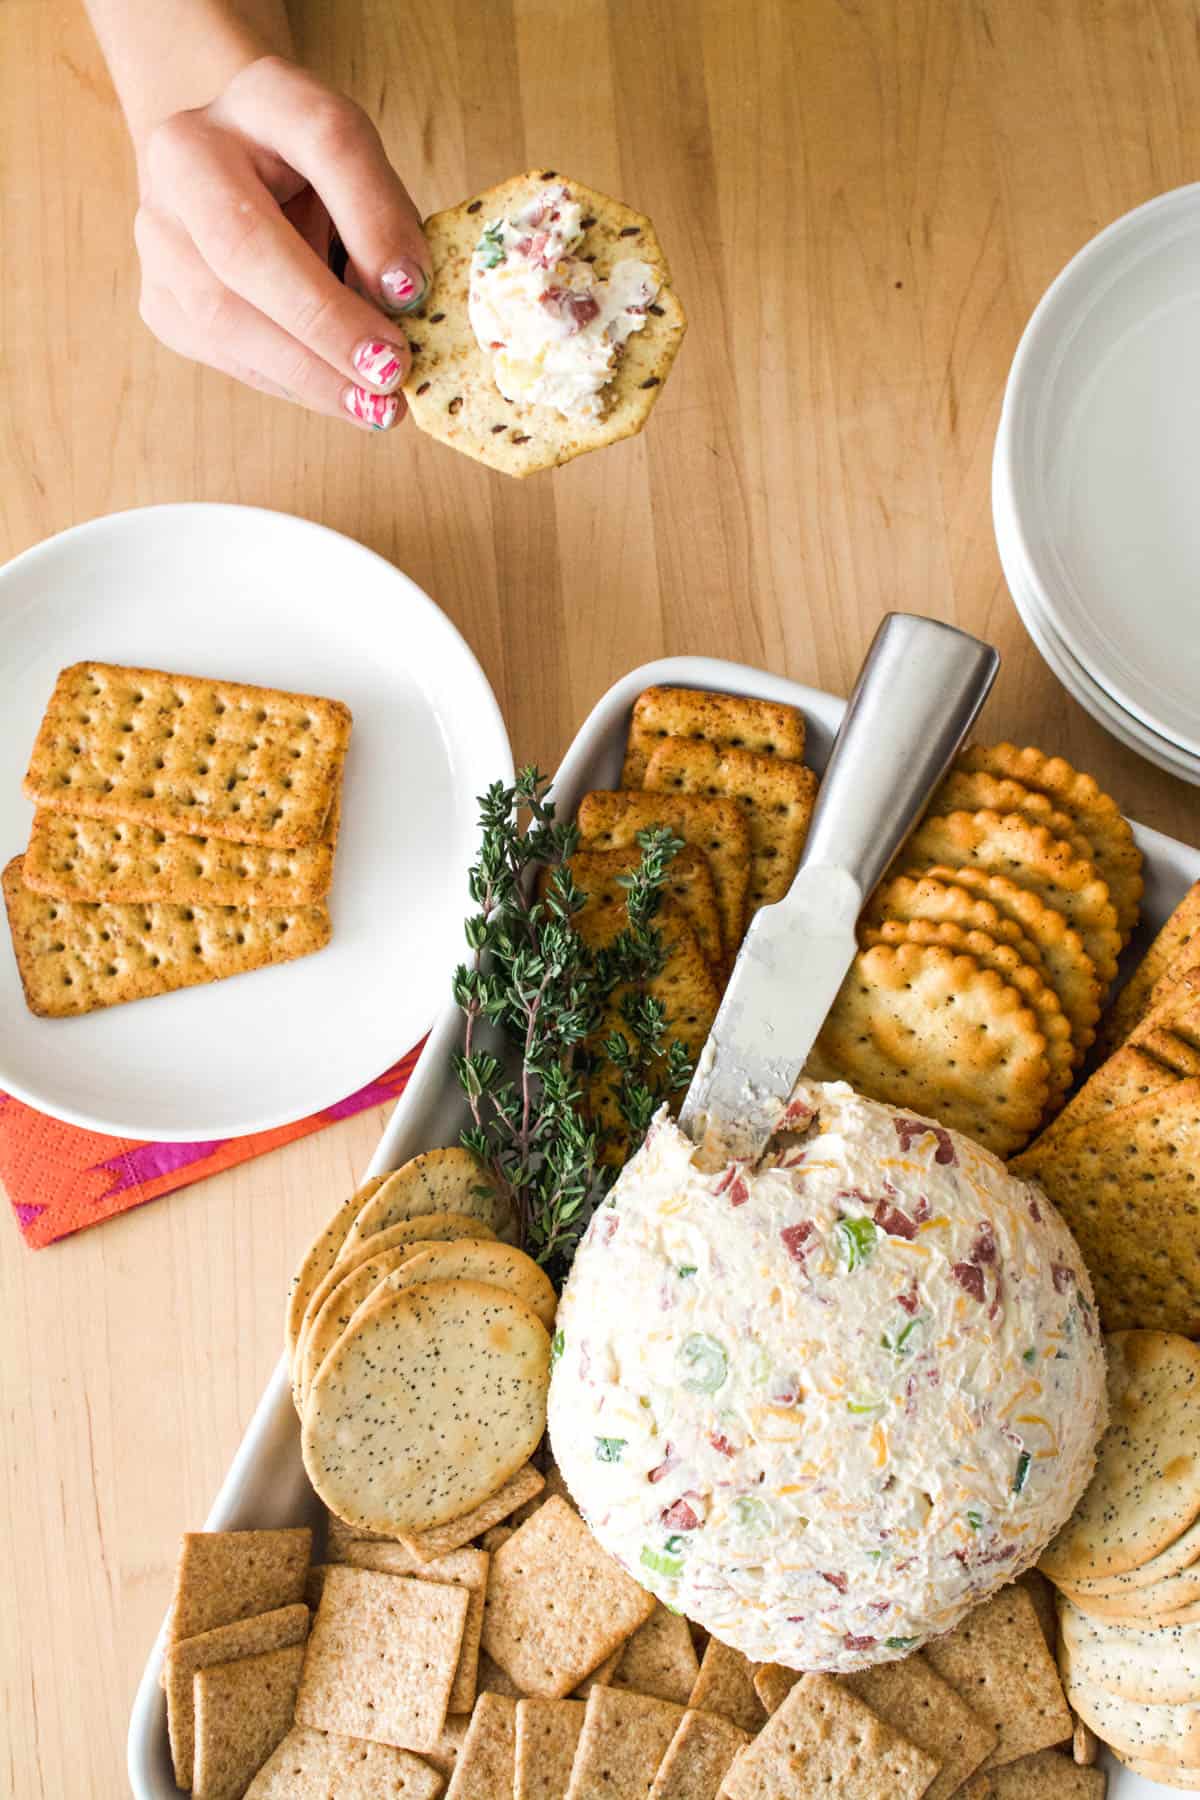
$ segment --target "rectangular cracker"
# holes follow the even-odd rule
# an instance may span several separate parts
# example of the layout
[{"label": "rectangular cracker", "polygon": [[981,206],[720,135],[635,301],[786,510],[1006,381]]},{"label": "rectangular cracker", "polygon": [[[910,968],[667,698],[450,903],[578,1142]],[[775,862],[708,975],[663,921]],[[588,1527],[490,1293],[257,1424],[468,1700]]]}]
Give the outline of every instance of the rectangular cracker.
[{"label": "rectangular cracker", "polygon": [[1173,967],[1179,972],[1200,961],[1200,884],[1199,880],[1180,901],[1151,944],[1142,960],[1119,993],[1113,1006],[1099,1029],[1102,1044],[1112,1047],[1123,1042],[1148,1009],[1154,987]]},{"label": "rectangular cracker", "polygon": [[998,1769],[991,1776],[991,1793],[995,1800],[1105,1800],[1108,1778],[1104,1769],[1078,1766],[1067,1756],[1049,1748]]},{"label": "rectangular cracker", "polygon": [[326,903],[298,908],[189,907],[160,902],[145,906],[54,900],[26,888],[22,877],[23,858],[15,857],[4,868],[2,886],[13,947],[28,1009],[38,1017],[65,1018],[210,982],[316,953],[330,941],[332,927]]},{"label": "rectangular cracker", "polygon": [[584,1722],[585,1706],[582,1701],[569,1699],[545,1699],[529,1697],[518,1701],[516,1711],[516,1746],[513,1800],[564,1800],[577,1747]]},{"label": "rectangular cracker", "polygon": [[420,1560],[428,1562],[459,1548],[509,1516],[517,1508],[539,1495],[545,1485],[543,1476],[531,1463],[523,1466],[484,1502],[459,1518],[423,1532],[402,1534],[400,1541]]},{"label": "rectangular cracker", "polygon": [[819,786],[815,774],[801,764],[781,761],[743,749],[719,750],[710,744],[669,738],[654,752],[644,774],[645,791],[731,798],[742,808],[749,826],[753,859],[747,903],[748,917],[759,908],[784,898],[797,871]]},{"label": "rectangular cracker", "polygon": [[399,1800],[437,1800],[443,1790],[443,1779],[438,1770],[410,1752],[387,1745],[331,1735],[306,1727],[294,1725],[246,1790],[246,1800],[331,1800],[380,1800],[383,1795]]},{"label": "rectangular cracker", "polygon": [[269,688],[95,662],[75,664],[61,672],[43,718],[24,783],[25,796],[39,808],[144,824],[159,829],[280,847],[312,844],[319,838],[331,804],[351,732],[352,714],[342,702]]},{"label": "rectangular cracker", "polygon": [[625,1652],[628,1640],[622,1643],[591,1672],[573,1691],[573,1696],[582,1700],[586,1700],[594,1686],[610,1685]]},{"label": "rectangular cracker", "polygon": [[714,1638],[710,1638],[688,1701],[689,1707],[720,1714],[751,1735],[761,1728],[768,1715],[754,1687],[754,1666],[742,1653]]},{"label": "rectangular cracker", "polygon": [[1022,1158],[1018,1173],[1034,1173],[1076,1236],[1087,1264],[1105,1330],[1144,1328],[1178,1332],[1191,1337],[1200,1331],[1200,1233],[1197,1229],[1195,1171],[1200,1165],[1200,1078],[1188,1078],[1074,1129],[1029,1164]]},{"label": "rectangular cracker", "polygon": [[773,1714],[802,1677],[802,1672],[775,1663],[761,1664],[754,1671],[753,1682],[754,1688],[767,1714]]},{"label": "rectangular cracker", "polygon": [[448,1710],[452,1714],[471,1712],[475,1701],[480,1642],[490,1556],[482,1550],[460,1549],[429,1561],[423,1560],[402,1544],[355,1543],[346,1546],[345,1565],[465,1587],[470,1595],[459,1659],[451,1689]]},{"label": "rectangular cracker", "polygon": [[144,824],[94,819],[73,813],[39,810],[35,815],[24,862],[24,882],[31,890],[54,898],[129,903],[168,901],[180,904],[295,907],[322,900],[330,891],[341,812],[339,784],[318,841],[292,850],[240,844],[222,838],[168,833]]},{"label": "rectangular cracker", "polygon": [[662,1758],[647,1800],[716,1800],[723,1781],[736,1756],[751,1740],[747,1734],[731,1722],[714,1714],[692,1710],[686,1710]]},{"label": "rectangular cracker", "polygon": [[523,1691],[493,1659],[481,1648],[478,1664],[477,1693],[489,1692],[516,1699],[522,1697]]},{"label": "rectangular cracker", "polygon": [[585,1715],[565,1800],[644,1800],[684,1711],[667,1701],[603,1686],[594,1689],[587,1700]]},{"label": "rectangular cracker", "polygon": [[329,1565],[320,1606],[312,1626],[296,1708],[296,1721],[323,1730],[379,1741],[419,1752],[438,1743],[444,1728],[452,1684],[458,1664],[470,1596],[465,1588],[339,1565]]},{"label": "rectangular cracker", "polygon": [[838,1800],[918,1800],[937,1773],[937,1762],[873,1714],[865,1704],[830,1676],[809,1673],[794,1687],[754,1740],[732,1765],[721,1792],[722,1800],[817,1800],[836,1793]]},{"label": "rectangular cracker", "polygon": [[631,790],[642,786],[646,767],[654,751],[668,738],[700,740],[721,749],[742,748],[784,761],[801,762],[805,751],[806,723],[802,712],[783,703],[694,689],[662,686],[646,689],[634,703],[621,786]]},{"label": "rectangular cracker", "polygon": [[647,1620],[630,1638],[612,1677],[612,1685],[686,1706],[699,1673],[699,1666],[687,1621],[682,1615],[672,1611],[660,1602]]},{"label": "rectangular cracker", "polygon": [[301,1644],[196,1670],[193,1676],[193,1700],[195,1712],[194,1800],[240,1800],[251,1780],[290,1729],[305,1650]]},{"label": "rectangular cracker", "polygon": [[436,1744],[422,1752],[422,1758],[437,1771],[443,1781],[448,1781],[452,1774],[469,1730],[471,1715],[448,1715],[441,1736]]},{"label": "rectangular cracker", "polygon": [[483,1633],[483,1647],[526,1694],[555,1699],[565,1697],[650,1616],[656,1601],[602,1550],[580,1518],[564,1500],[556,1497],[546,1502],[492,1557]]},{"label": "rectangular cracker", "polygon": [[919,1653],[897,1662],[879,1664],[839,1678],[843,1686],[865,1703],[878,1718],[939,1763],[939,1769],[923,1800],[947,1800],[993,1751],[997,1740],[997,1727],[976,1714]]},{"label": "rectangular cracker", "polygon": [[1075,1094],[1069,1103],[1014,1163],[1020,1171],[1035,1175],[1039,1166],[1072,1131],[1092,1121],[1172,1086],[1178,1078],[1174,1071],[1143,1050],[1126,1043],[1106,1060]]},{"label": "rectangular cracker", "polygon": [[[670,862],[663,899],[671,904],[691,927],[707,961],[717,968],[724,960],[720,913],[712,870],[705,855],[685,843]],[[588,912],[614,910],[626,916],[626,891],[620,882],[637,868],[641,859],[640,849],[580,850],[566,864],[577,886],[588,896]],[[543,898],[550,887],[548,880],[542,880]]]},{"label": "rectangular cracker", "polygon": [[312,1544],[312,1532],[308,1527],[271,1530],[187,1533],[183,1536],[177,1562],[171,1610],[171,1641],[186,1639],[247,1618],[293,1605],[303,1600]]},{"label": "rectangular cracker", "polygon": [[1053,1657],[1047,1649],[1033,1601],[1025,1588],[1010,1584],[977,1608],[949,1633],[926,1644],[923,1653],[935,1671],[980,1718],[997,1730],[996,1745],[982,1765],[988,1770],[1064,1741],[1072,1735],[1071,1718]]},{"label": "rectangular cracker", "polygon": [[297,1603],[172,1642],[168,1647],[164,1664],[164,1687],[167,1699],[169,1739],[177,1786],[187,1790],[192,1787],[195,1734],[193,1699],[193,1676],[198,1669],[304,1643],[310,1625],[307,1605]]},{"label": "rectangular cracker", "polygon": [[516,1742],[516,1699],[485,1691],[478,1698],[460,1751],[457,1756],[445,1800],[483,1800],[484,1796],[496,1796],[496,1800],[506,1800],[513,1790]]},{"label": "rectangular cracker", "polygon": [[727,798],[673,793],[650,794],[596,790],[584,796],[576,817],[584,845],[590,849],[628,849],[636,846],[638,834],[656,826],[666,826],[685,843],[706,856],[712,872],[720,912],[722,945],[726,959],[731,960],[740,944],[745,923],[750,871],[751,845],[749,825],[737,803]]}]

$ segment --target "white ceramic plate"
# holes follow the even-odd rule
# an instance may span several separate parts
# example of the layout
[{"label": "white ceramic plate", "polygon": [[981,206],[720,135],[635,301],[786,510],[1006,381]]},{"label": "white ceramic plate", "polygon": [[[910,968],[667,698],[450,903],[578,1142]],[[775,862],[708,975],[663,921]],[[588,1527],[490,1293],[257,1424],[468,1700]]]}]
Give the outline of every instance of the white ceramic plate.
[{"label": "white ceramic plate", "polygon": [[1011,550],[1048,621],[1080,664],[1121,707],[1177,746],[1200,754],[1200,260],[1200,184],[1168,192],[1115,222],[1080,251],[1047,291],[1026,328],[1010,374],[997,445],[996,472]]},{"label": "white ceramic plate", "polygon": [[[555,776],[554,794],[563,815],[573,813],[586,790],[617,783],[633,700],[648,685],[675,684],[756,696],[801,707],[808,721],[807,763],[821,773],[845,708],[845,700],[756,669],[703,657],[676,657],[646,665],[629,673],[610,689],[580,728]],[[207,1531],[319,1523],[320,1509],[302,1465],[299,1429],[286,1364],[281,1361],[263,1394],[203,1528]],[[463,1105],[450,1071],[450,1053],[459,1041],[460,1018],[452,1003],[442,1010],[408,1087],[395,1108],[366,1174],[385,1174],[422,1150],[454,1141],[463,1123]],[[165,1701],[159,1682],[166,1631],[165,1618],[144,1670],[132,1710],[128,1740],[128,1770],[135,1800],[177,1800],[167,1737]],[[1136,833],[1147,861],[1142,926],[1127,956],[1133,960],[1200,872],[1200,851],[1142,827]],[[1109,1800],[1147,1800],[1172,1793],[1110,1762]],[[344,1196],[330,1195],[330,1212]],[[180,1520],[181,1533],[193,1522]]]},{"label": "white ceramic plate", "polygon": [[89,658],[241,680],[342,698],[355,713],[333,894],[333,941],[315,957],[71,1020],[39,1020],[26,1010],[6,931],[0,933],[0,1088],[62,1119],[113,1134],[152,1140],[216,1140],[272,1127],[332,1105],[375,1077],[418,1040],[444,1002],[449,973],[460,955],[465,873],[476,839],[476,795],[512,768],[506,733],[493,695],[475,658],[452,624],[406,575],[355,542],[302,519],[236,506],[179,504],[125,513],[84,524],[30,550],[0,571],[0,861],[24,849],[32,813],[19,788],[42,713],[61,667]]}]

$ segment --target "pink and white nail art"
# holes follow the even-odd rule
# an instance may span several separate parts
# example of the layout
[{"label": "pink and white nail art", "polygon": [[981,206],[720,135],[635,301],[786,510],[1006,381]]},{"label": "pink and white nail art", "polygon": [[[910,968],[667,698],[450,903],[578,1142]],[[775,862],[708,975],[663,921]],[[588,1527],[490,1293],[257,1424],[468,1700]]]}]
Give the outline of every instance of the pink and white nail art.
[{"label": "pink and white nail art", "polygon": [[393,391],[400,383],[403,373],[403,363],[400,349],[395,344],[379,339],[369,339],[360,343],[353,353],[352,362],[357,372],[367,381],[385,393]]},{"label": "pink and white nail art", "polygon": [[374,393],[356,386],[349,386],[343,394],[343,404],[350,416],[376,430],[385,431],[393,426],[399,414],[401,401],[398,395]]}]

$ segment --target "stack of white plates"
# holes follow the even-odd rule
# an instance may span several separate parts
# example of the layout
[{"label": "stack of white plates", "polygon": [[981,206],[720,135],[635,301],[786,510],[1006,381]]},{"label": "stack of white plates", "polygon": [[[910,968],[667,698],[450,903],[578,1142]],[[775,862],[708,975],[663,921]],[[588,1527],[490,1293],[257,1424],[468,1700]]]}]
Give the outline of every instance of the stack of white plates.
[{"label": "stack of white plates", "polygon": [[1043,297],[1022,337],[1007,384],[993,467],[993,513],[1000,556],[1015,603],[1042,656],[1077,700],[1118,739],[1164,769],[1200,785],[1200,184],[1169,192],[1120,219],[1090,242],[1066,267]]}]

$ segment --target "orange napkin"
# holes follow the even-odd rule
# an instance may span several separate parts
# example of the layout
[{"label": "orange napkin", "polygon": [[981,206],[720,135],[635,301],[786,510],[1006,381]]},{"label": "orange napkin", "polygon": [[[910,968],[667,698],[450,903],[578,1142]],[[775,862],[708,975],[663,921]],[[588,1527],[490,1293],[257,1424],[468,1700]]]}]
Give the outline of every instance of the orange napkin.
[{"label": "orange napkin", "polygon": [[20,1230],[29,1246],[40,1249],[67,1235],[323,1129],[366,1108],[394,1101],[404,1090],[422,1048],[420,1044],[373,1082],[344,1100],[290,1125],[237,1138],[195,1143],[155,1143],[103,1135],[57,1121],[0,1091],[0,1183],[8,1194]]}]

